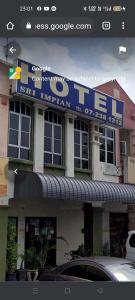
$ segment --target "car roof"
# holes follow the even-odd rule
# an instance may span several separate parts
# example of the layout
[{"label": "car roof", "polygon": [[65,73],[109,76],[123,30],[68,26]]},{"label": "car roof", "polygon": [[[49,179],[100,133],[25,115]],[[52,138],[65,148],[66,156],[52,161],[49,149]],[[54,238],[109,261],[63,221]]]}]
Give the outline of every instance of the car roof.
[{"label": "car roof", "polygon": [[100,266],[105,267],[112,265],[120,265],[128,263],[131,263],[131,261],[123,258],[112,257],[104,256],[100,256],[96,257],[96,256],[94,257],[81,257],[66,263],[60,266],[56,267],[57,270],[66,267],[64,268],[68,267],[73,264],[77,264],[77,262],[82,264],[84,262],[88,264],[89,263],[94,263]]},{"label": "car roof", "polygon": [[98,257],[89,257],[87,258],[89,261],[97,263],[103,266],[111,265],[115,264],[119,264],[130,263],[130,261],[126,259],[122,258],[112,257],[104,256],[100,256]]},{"label": "car roof", "polygon": [[135,235],[135,230],[131,230],[133,231],[129,231],[128,234],[133,234],[134,233]]}]

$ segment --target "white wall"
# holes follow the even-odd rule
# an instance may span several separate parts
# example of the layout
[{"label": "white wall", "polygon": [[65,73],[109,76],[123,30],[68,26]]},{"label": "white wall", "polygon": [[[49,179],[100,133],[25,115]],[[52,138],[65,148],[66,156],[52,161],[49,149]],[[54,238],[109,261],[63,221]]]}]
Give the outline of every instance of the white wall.
[{"label": "white wall", "polygon": [[101,162],[99,162],[99,172],[98,177],[97,175],[95,179],[97,180],[104,181],[108,182],[119,183],[119,178],[117,174],[118,174],[117,167],[115,165],[103,163]]}]

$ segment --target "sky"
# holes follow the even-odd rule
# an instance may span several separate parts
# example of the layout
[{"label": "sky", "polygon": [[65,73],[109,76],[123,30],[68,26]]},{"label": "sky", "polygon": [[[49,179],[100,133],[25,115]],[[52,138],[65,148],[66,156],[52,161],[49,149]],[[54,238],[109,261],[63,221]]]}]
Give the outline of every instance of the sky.
[{"label": "sky", "polygon": [[[135,38],[131,39],[113,38],[71,38],[18,38],[14,39],[21,45],[21,51],[19,58],[38,66],[46,66],[50,67],[52,72],[68,77],[77,82],[91,88],[95,87],[110,80],[117,79],[120,84],[132,100],[135,103],[135,91],[134,87],[135,83]],[[6,44],[6,39],[0,37],[0,59],[6,60],[5,59],[3,48]],[[127,53],[123,59],[119,54],[119,46],[127,47]]]}]

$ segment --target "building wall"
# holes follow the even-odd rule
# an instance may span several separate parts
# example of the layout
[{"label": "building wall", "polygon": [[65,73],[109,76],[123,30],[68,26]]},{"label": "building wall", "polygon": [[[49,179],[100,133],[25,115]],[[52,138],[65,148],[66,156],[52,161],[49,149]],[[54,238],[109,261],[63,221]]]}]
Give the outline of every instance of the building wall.
[{"label": "building wall", "polygon": [[[66,258],[64,256],[65,252],[69,252],[71,250],[77,250],[78,246],[84,243],[84,235],[82,232],[84,225],[84,216],[82,208],[83,204],[79,203],[70,202],[72,203],[56,201],[52,200],[48,201],[39,199],[39,201],[32,201],[30,200],[22,201],[12,200],[10,202],[10,207],[8,211],[8,216],[18,217],[18,250],[19,254],[24,252],[25,238],[25,217],[57,217],[57,237],[61,236],[66,239],[67,243],[61,240],[57,240],[57,252],[56,263],[59,264],[66,262]],[[20,266],[20,258],[18,261],[18,269]]]},{"label": "building wall", "polygon": [[120,130],[120,141],[126,141],[126,155],[128,156],[132,155],[129,153],[131,153],[130,144],[130,131],[125,129],[121,129],[123,130]]},{"label": "building wall", "polygon": [[4,281],[5,280],[6,272],[6,257],[7,241],[7,219],[8,221],[7,207],[4,207],[0,206],[0,281]]},{"label": "building wall", "polygon": [[117,174],[117,169],[115,165],[108,164],[99,162],[99,173],[97,177],[96,176],[96,180],[104,181],[109,182],[118,183],[119,181],[119,176],[117,175],[118,173]]},{"label": "building wall", "polygon": [[7,156],[7,149],[8,131],[8,108],[9,110],[8,103],[9,95],[10,83],[8,79],[7,73],[8,71],[7,67],[3,66],[0,62],[0,128],[2,128],[2,130],[0,130],[0,156],[5,157]]},{"label": "building wall", "polygon": [[[8,130],[8,106],[9,88],[10,86],[7,74],[7,67],[3,65],[0,62],[0,157],[5,158],[7,157],[7,150]],[[6,261],[7,241],[7,232],[8,212],[8,195],[6,196],[7,195],[1,196],[0,194],[0,281],[4,281],[6,276]],[[8,193],[9,191],[9,183],[7,187],[8,189]],[[7,172],[6,168],[4,172]]]},{"label": "building wall", "polygon": [[8,98],[9,94],[9,93],[11,82],[8,78],[8,65],[4,64],[1,61],[0,64],[0,95],[7,96]]},{"label": "building wall", "polygon": [[0,130],[0,157],[6,157],[7,155],[7,148],[8,132],[8,99],[6,97],[2,96],[0,96],[0,128],[2,128],[2,130]]},{"label": "building wall", "polygon": [[97,87],[96,86],[96,90],[98,90],[107,94],[117,99],[120,99],[124,101],[124,128],[133,130],[134,128],[135,130],[135,122],[134,118],[135,114],[135,105],[133,101],[129,97],[123,89],[116,80],[112,80],[108,82]]}]

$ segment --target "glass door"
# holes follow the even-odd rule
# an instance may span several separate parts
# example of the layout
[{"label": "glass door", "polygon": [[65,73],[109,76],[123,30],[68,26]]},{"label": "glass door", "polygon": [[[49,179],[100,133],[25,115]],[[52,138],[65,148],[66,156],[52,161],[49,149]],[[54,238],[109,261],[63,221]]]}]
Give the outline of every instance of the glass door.
[{"label": "glass door", "polygon": [[52,266],[56,265],[56,218],[54,217],[36,218],[38,217],[31,218],[33,217],[28,217],[26,218],[25,235],[25,249],[29,249],[33,246],[36,251],[37,255],[42,253],[46,251],[47,252],[47,256],[46,265],[48,266]]}]

